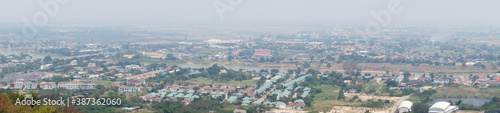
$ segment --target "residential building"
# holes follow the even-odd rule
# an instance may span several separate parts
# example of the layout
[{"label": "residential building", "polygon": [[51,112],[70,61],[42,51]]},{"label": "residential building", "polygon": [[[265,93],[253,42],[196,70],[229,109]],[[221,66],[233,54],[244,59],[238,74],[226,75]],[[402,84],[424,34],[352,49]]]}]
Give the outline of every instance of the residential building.
[{"label": "residential building", "polygon": [[466,66],[471,66],[475,65],[475,62],[466,62]]},{"label": "residential building", "polygon": [[24,86],[24,83],[20,81],[17,81],[9,84],[9,89],[18,90],[22,90]]},{"label": "residential building", "polygon": [[305,104],[304,102],[292,102],[288,104],[287,107],[289,108],[301,110],[304,108]]},{"label": "residential building", "polygon": [[26,82],[25,85],[24,89],[27,90],[34,90],[38,88],[38,87],[37,83],[30,82]]},{"label": "residential building", "polygon": [[71,82],[60,82],[58,85],[58,87],[65,88],[69,90],[84,90],[93,89],[95,88],[95,84],[88,81],[81,82],[79,81],[73,81]]},{"label": "residential building", "polygon": [[448,79],[434,79],[434,83],[442,84],[446,84],[450,82],[449,81]]},{"label": "residential building", "polygon": [[44,70],[48,69],[53,65],[51,64],[44,64],[46,65],[41,65],[40,68],[40,70]]},{"label": "residential building", "polygon": [[78,64],[77,61],[78,60],[72,60],[69,65],[70,65],[74,66]]},{"label": "residential building", "polygon": [[119,86],[118,91],[118,92],[123,93],[131,93],[140,92],[140,87],[136,87],[124,86]]},{"label": "residential building", "polygon": [[132,84],[136,86],[141,86],[139,85],[145,84],[145,79],[130,79],[126,82],[129,84]]},{"label": "residential building", "polygon": [[88,63],[87,67],[90,68],[96,67],[96,64],[91,62],[89,63]]},{"label": "residential building", "polygon": [[39,85],[41,89],[46,90],[51,90],[55,88],[56,88],[56,83],[54,82],[41,82]]},{"label": "residential building", "polygon": [[254,55],[254,57],[258,58],[263,57],[264,58],[268,58],[272,57],[271,51],[266,49],[262,49],[264,50],[255,50]]}]

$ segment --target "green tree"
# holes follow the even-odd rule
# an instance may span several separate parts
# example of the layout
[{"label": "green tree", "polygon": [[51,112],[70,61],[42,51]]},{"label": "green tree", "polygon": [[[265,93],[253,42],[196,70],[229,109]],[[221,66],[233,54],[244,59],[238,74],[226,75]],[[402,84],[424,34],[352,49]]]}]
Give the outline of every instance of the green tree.
[{"label": "green tree", "polygon": [[61,76],[52,76],[51,80],[50,81],[58,83],[61,82],[69,80],[68,79],[68,78]]},{"label": "green tree", "polygon": [[457,106],[461,104],[462,102],[461,98],[460,100],[455,103],[456,106],[457,104]]},{"label": "green tree", "polygon": [[250,108],[246,109],[246,112],[249,113],[258,113],[256,109],[253,107],[248,107]]},{"label": "green tree", "polygon": [[304,68],[310,68],[312,66],[308,63],[306,63],[301,66]]},{"label": "green tree", "polygon": [[419,102],[420,103],[415,103],[411,108],[412,110],[411,111],[415,113],[428,113],[429,109],[429,105],[428,104]]},{"label": "green tree", "polygon": [[330,63],[327,63],[326,67],[329,68],[331,68],[332,67]]},{"label": "green tree", "polygon": [[277,69],[273,69],[272,68],[271,73],[278,73],[280,71]]},{"label": "green tree", "polygon": [[301,73],[302,69],[299,67],[298,66],[295,72],[296,72],[296,75],[299,75]]},{"label": "green tree", "polygon": [[391,80],[388,79],[385,83],[387,86],[393,87],[397,87],[398,83],[398,82]]},{"label": "green tree", "polygon": [[53,60],[50,56],[45,56],[43,60],[45,62],[49,62]]},{"label": "green tree", "polygon": [[170,60],[176,60],[177,59],[172,53],[168,53],[170,54],[167,54],[167,58],[165,59]]},{"label": "green tree", "polygon": [[435,75],[434,73],[432,73],[428,74],[431,76],[431,81],[434,81]]},{"label": "green tree", "polygon": [[409,77],[412,75],[407,71],[403,73],[404,79],[403,81],[406,83],[409,82]]},{"label": "green tree", "polygon": [[294,70],[292,69],[288,69],[288,74],[293,74],[294,72]]},{"label": "green tree", "polygon": [[357,69],[357,63],[355,61],[351,60],[343,63],[343,68],[346,74],[353,75],[355,74],[355,70]]},{"label": "green tree", "polygon": [[340,90],[338,95],[339,95],[337,99],[340,100],[346,99],[345,98],[345,96],[343,90],[342,89]]}]

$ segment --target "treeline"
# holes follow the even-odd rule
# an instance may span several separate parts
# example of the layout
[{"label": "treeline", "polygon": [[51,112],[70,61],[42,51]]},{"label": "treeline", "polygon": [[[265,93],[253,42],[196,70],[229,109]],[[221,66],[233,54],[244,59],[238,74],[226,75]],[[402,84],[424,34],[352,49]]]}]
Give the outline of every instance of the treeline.
[{"label": "treeline", "polygon": [[[242,71],[235,71],[231,69],[228,69],[222,66],[217,66],[219,65],[215,64],[210,67],[205,69],[206,68],[202,68],[196,69],[198,71],[202,73],[200,74],[189,75],[193,77],[193,78],[202,77],[206,77],[216,81],[221,81],[221,82],[225,81],[229,81],[233,80],[238,81],[247,80],[252,78],[251,74],[246,74]],[[224,71],[225,69],[225,73]]]},{"label": "treeline", "polygon": [[193,102],[186,106],[182,102],[178,101],[179,102],[173,101],[153,102],[152,107],[154,109],[158,112],[167,113],[206,113],[210,111],[225,112],[230,112],[233,110],[229,110],[225,111],[224,109],[224,105],[223,105],[217,100],[216,100],[215,100],[195,99]]},{"label": "treeline", "polygon": [[0,74],[3,75],[10,73],[17,72],[26,72],[30,70],[35,70],[39,68],[41,64],[39,63],[38,63],[28,62],[30,63],[22,64],[15,66],[3,67],[2,70]]},{"label": "treeline", "polygon": [[[403,64],[408,64],[417,65],[425,63],[432,65],[435,63],[431,60],[427,59],[420,59],[416,58],[412,59],[400,58],[395,58],[393,59],[389,57],[383,58],[371,58],[365,55],[360,55],[356,53],[354,53],[350,55],[346,55],[340,54],[339,56],[339,60],[338,58],[337,63],[341,63],[347,61],[354,61],[360,63],[385,63],[398,64],[405,63]],[[438,63],[437,65],[439,65]]]},{"label": "treeline", "polygon": [[473,55],[468,55],[464,58],[467,59],[484,59],[490,61],[499,61],[500,59],[500,55],[495,56],[494,54],[471,54]]},{"label": "treeline", "polygon": [[[353,78],[349,76],[347,77],[343,77],[343,74],[339,72],[333,71],[331,73],[327,73],[325,78],[325,76],[318,77],[314,73],[313,76],[306,77],[306,80],[300,83],[303,86],[312,86],[323,85],[340,86],[343,88],[346,88],[348,84],[344,83],[344,80],[353,80]],[[310,72],[316,72],[314,71],[307,71]],[[348,88],[350,88],[349,86]]]},{"label": "treeline", "polygon": [[[177,65],[172,66],[172,68],[177,69],[179,70],[172,73],[167,73],[159,74],[155,78],[151,78],[147,80],[150,82],[160,82],[170,84],[172,84],[179,81],[183,81],[193,79],[200,77],[208,78],[219,82],[236,81],[240,81],[252,79],[252,75],[246,73],[241,70],[237,71],[230,69],[228,69],[222,66],[217,66],[219,65],[215,64],[210,67],[206,68],[194,68],[196,69],[178,67]],[[165,64],[153,64],[155,63],[148,65],[148,67],[155,68],[166,66]],[[201,73],[195,74],[190,74],[192,69],[196,72],[200,72]],[[221,70],[225,70],[226,71],[221,71]]]},{"label": "treeline", "polygon": [[492,101],[487,102],[480,106],[477,106],[472,104],[464,103],[460,100],[456,102],[455,103],[451,102],[452,105],[454,105],[458,106],[460,110],[474,110],[478,111],[483,110],[486,112],[484,113],[496,113],[500,112],[500,98],[498,97],[494,97],[490,100]]}]

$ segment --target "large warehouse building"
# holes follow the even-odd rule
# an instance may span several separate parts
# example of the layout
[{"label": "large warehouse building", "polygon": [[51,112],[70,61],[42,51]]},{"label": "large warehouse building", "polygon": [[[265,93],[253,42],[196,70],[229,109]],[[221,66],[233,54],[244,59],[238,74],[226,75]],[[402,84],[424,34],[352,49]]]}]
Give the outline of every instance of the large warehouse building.
[{"label": "large warehouse building", "polygon": [[406,111],[406,113],[411,111],[412,103],[413,102],[408,101],[404,101],[400,104],[399,109],[399,113],[405,113]]},{"label": "large warehouse building", "polygon": [[429,109],[429,113],[452,113],[454,111],[460,109],[456,106],[450,106],[450,103],[448,102],[440,101],[442,102],[438,102],[432,105]]}]

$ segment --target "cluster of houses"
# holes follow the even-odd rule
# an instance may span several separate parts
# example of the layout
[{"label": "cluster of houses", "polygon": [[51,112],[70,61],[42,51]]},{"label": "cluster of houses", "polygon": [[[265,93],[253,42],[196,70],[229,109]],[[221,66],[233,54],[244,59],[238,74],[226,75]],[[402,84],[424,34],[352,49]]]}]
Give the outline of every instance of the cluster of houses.
[{"label": "cluster of houses", "polygon": [[267,90],[269,90],[274,83],[278,81],[277,80],[283,76],[282,74],[279,74],[273,77],[269,80],[266,80],[264,84],[256,90],[254,92],[257,94],[265,94]]},{"label": "cluster of houses", "polygon": [[[300,86],[294,87],[293,84],[303,82],[307,76],[312,76],[310,74],[298,77],[295,79],[280,85],[287,88],[282,91],[280,90],[276,90],[269,92],[274,83],[280,78],[285,75],[281,74],[279,74],[274,77],[273,77],[269,80],[268,80],[251,94],[258,94],[259,96],[266,95],[269,93],[272,95],[276,95],[276,102],[266,101],[260,101],[254,97],[255,95],[249,95],[245,96],[236,94],[236,95],[230,97],[227,101],[229,103],[233,103],[241,99],[241,105],[247,106],[251,105],[256,106],[262,105],[270,107],[273,107],[281,109],[303,109],[305,106],[304,100],[300,99],[296,99],[295,101],[287,103],[281,102],[280,103],[280,98],[283,98],[291,96],[293,92],[298,93]],[[311,89],[307,87],[302,90],[304,91],[303,92],[302,97],[306,97],[308,96]]]},{"label": "cluster of houses", "polygon": [[[165,72],[168,71],[172,73],[173,72],[174,72],[171,67],[162,68],[154,69],[154,71],[147,72],[148,68],[137,65],[132,64],[123,66],[114,66],[116,65],[105,67],[101,67],[96,65],[96,63],[89,62],[86,67],[82,67],[78,66],[72,68],[74,69],[68,71],[69,74],[76,74],[72,77],[79,79],[78,78],[88,77],[90,79],[99,78],[106,78],[110,79],[126,77],[127,80],[132,79],[146,79],[151,77],[155,77],[157,73]],[[130,72],[131,69],[139,70],[147,73],[144,73],[136,75],[132,75]],[[77,65],[77,60],[72,60],[69,65],[73,66]],[[114,74],[114,76],[103,76],[107,74]],[[99,73],[97,74],[86,74],[88,73]]]},{"label": "cluster of houses", "polygon": [[[421,82],[425,80],[430,81],[432,81],[432,83],[439,84],[446,84],[451,83],[455,84],[471,86],[472,85],[477,85],[481,88],[485,88],[489,86],[500,86],[500,73],[495,74],[497,75],[492,75],[488,76],[487,74],[482,74],[471,76],[458,76],[452,77],[454,76],[441,77],[437,77],[433,79],[428,76],[424,76],[420,74],[415,74],[411,76],[409,76],[408,80],[416,82]],[[413,86],[417,86],[419,84],[411,84],[403,83],[404,78],[403,74],[399,76],[376,76],[375,79],[387,80],[388,79],[397,81],[400,85],[401,88]],[[477,76],[477,79],[474,79],[474,76]]]},{"label": "cluster of houses", "polygon": [[[240,92],[244,92],[252,89],[257,86],[254,85],[245,89],[246,86],[240,84],[236,85],[232,84],[219,84],[215,83],[211,84],[207,83],[206,84],[200,83],[193,84],[189,83],[185,83],[184,85],[173,84],[162,89],[158,91],[158,93],[153,92],[142,96],[143,99],[149,101],[176,101],[181,100],[186,105],[191,103],[194,99],[199,98],[203,96],[213,98],[226,97],[233,94],[235,95],[239,95],[243,96],[244,94],[250,95],[252,94],[246,93],[238,93],[237,90],[240,90]],[[134,88],[134,91],[130,90],[119,90],[123,92],[128,91],[135,92],[141,88]],[[120,87],[120,89],[127,89],[124,87]]]},{"label": "cluster of houses", "polygon": [[69,90],[84,90],[93,89],[95,88],[95,84],[89,81],[74,81],[64,82],[60,82],[57,84],[54,82],[26,82],[22,79],[19,79],[15,82],[11,82],[13,83],[8,84],[8,86],[3,88],[6,88],[14,90],[34,90],[38,89],[47,90],[52,90],[56,88],[63,88]]},{"label": "cluster of houses", "polygon": [[[292,102],[286,103],[279,101],[279,98],[285,97],[292,96],[293,92],[297,93],[301,87],[294,87],[293,84],[303,82],[307,76],[312,76],[311,74],[299,77],[293,80],[283,84],[282,86],[287,88],[283,91],[277,90],[270,92],[271,88],[276,81],[283,76],[283,74],[279,74],[267,81],[259,87],[259,89],[257,85],[246,86],[241,84],[233,84],[203,83],[194,83],[184,82],[180,85],[176,84],[171,85],[159,90],[156,92],[151,92],[140,97],[144,100],[152,102],[153,101],[179,101],[186,105],[190,104],[194,99],[205,97],[215,98],[219,98],[226,102],[233,104],[237,103],[246,106],[255,106],[264,105],[270,107],[275,107],[281,109],[303,109],[305,106],[304,100],[300,99],[296,99]],[[119,86],[117,90],[121,93],[133,93],[145,91],[144,87],[138,86]],[[265,101],[259,101],[261,97],[267,95],[267,94],[278,95],[277,102]],[[301,96],[306,98],[309,94],[311,88],[305,87],[307,88],[303,88],[303,94],[298,94]]]},{"label": "cluster of houses", "polygon": [[[294,85],[293,84],[299,83],[305,80],[306,77],[311,76],[313,75],[309,74],[308,74],[303,76],[297,77],[297,78],[282,85],[283,87],[287,87],[286,88],[281,95],[284,95],[282,96],[278,95],[278,100],[280,97],[284,97],[284,96],[288,97],[289,93],[287,92],[291,92],[288,90],[292,90],[296,92],[302,87],[298,86],[294,88]],[[305,97],[309,96],[310,90],[312,90],[308,87],[306,87],[303,89],[303,93],[302,93],[301,97],[305,98]]]}]

